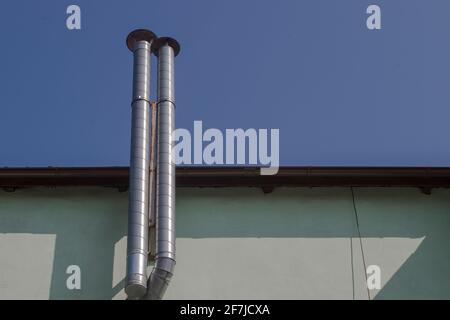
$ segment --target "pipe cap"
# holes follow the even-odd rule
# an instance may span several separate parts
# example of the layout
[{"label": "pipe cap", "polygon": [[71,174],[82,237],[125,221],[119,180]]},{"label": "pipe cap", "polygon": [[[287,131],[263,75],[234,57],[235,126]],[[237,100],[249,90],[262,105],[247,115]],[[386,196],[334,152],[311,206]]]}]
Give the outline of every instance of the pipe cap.
[{"label": "pipe cap", "polygon": [[180,52],[181,48],[179,43],[178,42],[178,41],[173,38],[169,37],[159,37],[159,38],[155,40],[152,44],[152,52],[157,56],[158,56],[158,52],[161,47],[166,44],[167,44],[172,47],[172,48],[174,52],[174,56],[177,56]]},{"label": "pipe cap", "polygon": [[134,51],[134,46],[136,42],[143,41],[143,40],[148,42],[151,43],[157,38],[156,34],[148,30],[144,29],[137,29],[133,31],[127,36],[126,43],[130,51]]}]

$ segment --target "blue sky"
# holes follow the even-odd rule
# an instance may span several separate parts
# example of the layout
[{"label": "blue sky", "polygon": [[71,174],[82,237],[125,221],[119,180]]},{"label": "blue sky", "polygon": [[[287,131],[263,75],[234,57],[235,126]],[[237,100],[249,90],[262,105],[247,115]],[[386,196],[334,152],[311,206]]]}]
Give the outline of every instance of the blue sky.
[{"label": "blue sky", "polygon": [[[124,44],[127,33],[136,28],[149,28],[161,36],[170,35],[179,40],[183,50],[176,60],[177,84],[177,127],[191,129],[195,120],[202,120],[204,128],[280,128],[280,160],[282,165],[450,166],[450,11],[450,2],[443,0],[426,1],[402,0],[390,1],[370,0],[211,1],[205,0],[118,1],[52,0],[39,1],[3,0],[0,5],[0,31],[1,35],[0,66],[1,109],[0,118],[0,166],[95,166],[128,165],[131,106],[132,56]],[[380,5],[382,12],[382,30],[370,31],[366,28],[366,8],[371,4]],[[82,15],[82,30],[70,31],[66,28],[66,7],[71,4],[80,5]]]}]

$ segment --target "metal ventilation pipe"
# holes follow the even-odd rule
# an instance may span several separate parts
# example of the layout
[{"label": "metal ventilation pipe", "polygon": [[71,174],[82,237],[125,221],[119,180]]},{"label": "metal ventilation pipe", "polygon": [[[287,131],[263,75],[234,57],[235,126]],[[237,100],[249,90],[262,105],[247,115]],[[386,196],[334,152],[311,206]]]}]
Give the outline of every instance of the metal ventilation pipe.
[{"label": "metal ventilation pipe", "polygon": [[158,58],[158,94],[157,101],[158,105],[157,110],[158,115],[157,154],[156,201],[156,246],[155,265],[147,284],[148,289],[145,298],[153,300],[162,299],[173,273],[175,264],[175,160],[172,151],[173,144],[172,139],[172,133],[175,127],[174,57],[180,52],[180,46],[176,40],[168,37],[163,37],[156,40],[152,46],[152,51]]},{"label": "metal ventilation pipe", "polygon": [[129,186],[128,231],[127,254],[127,274],[125,291],[129,299],[137,299],[145,295],[147,287],[148,232],[149,216],[149,201],[148,197],[149,181],[149,154],[150,82],[151,46],[156,37],[154,33],[148,30],[138,29],[129,34],[126,41],[128,48],[134,53],[133,82],[131,143]]}]

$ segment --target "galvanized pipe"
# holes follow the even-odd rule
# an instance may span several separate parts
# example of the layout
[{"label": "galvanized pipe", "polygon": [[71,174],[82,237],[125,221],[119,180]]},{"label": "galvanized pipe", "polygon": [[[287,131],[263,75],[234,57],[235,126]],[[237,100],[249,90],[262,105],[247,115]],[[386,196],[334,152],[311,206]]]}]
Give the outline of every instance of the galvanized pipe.
[{"label": "galvanized pipe", "polygon": [[151,108],[151,127],[150,156],[149,189],[149,233],[148,237],[149,251],[149,259],[154,261],[155,257],[156,247],[155,243],[156,243],[156,191],[156,147],[157,139],[156,141],[157,133],[157,103],[152,101]]},{"label": "galvanized pipe", "polygon": [[149,189],[149,225],[151,228],[155,226],[156,222],[156,154],[157,120],[157,103],[152,101],[151,106],[151,125],[150,156]]},{"label": "galvanized pipe", "polygon": [[127,274],[125,291],[129,299],[137,299],[145,295],[147,287],[148,234],[149,214],[148,194],[149,184],[149,160],[150,100],[151,44],[156,37],[151,31],[139,29],[131,32],[127,38],[127,46],[133,53],[134,57],[133,80],[132,113],[131,143],[130,162],[129,193],[127,259]]},{"label": "galvanized pipe", "polygon": [[156,248],[155,265],[147,284],[148,289],[145,299],[162,299],[173,273],[175,265],[175,165],[174,156],[172,150],[173,144],[172,137],[172,133],[175,128],[174,57],[179,53],[180,49],[179,45],[175,39],[165,37],[157,39],[152,48],[153,51],[158,58],[158,100],[157,113],[158,117],[157,134],[157,149],[156,212]]}]

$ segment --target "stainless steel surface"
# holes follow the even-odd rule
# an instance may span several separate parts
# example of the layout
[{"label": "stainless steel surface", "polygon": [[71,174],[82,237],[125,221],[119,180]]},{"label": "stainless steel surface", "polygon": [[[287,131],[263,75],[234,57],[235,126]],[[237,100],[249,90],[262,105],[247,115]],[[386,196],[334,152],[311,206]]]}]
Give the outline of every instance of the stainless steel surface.
[{"label": "stainless steel surface", "polygon": [[127,274],[125,290],[129,299],[138,299],[146,293],[147,279],[148,242],[149,208],[148,198],[149,184],[149,172],[150,100],[151,45],[153,40],[151,34],[141,31],[131,33],[127,40],[127,44],[131,43],[134,56],[133,81],[132,112],[131,144],[130,161],[129,194],[128,223],[127,264]]},{"label": "stainless steel surface", "polygon": [[156,222],[156,247],[155,266],[149,278],[146,299],[162,299],[173,273],[175,264],[175,168],[174,155],[172,151],[172,133],[175,128],[175,102],[174,79],[174,62],[175,52],[173,46],[175,40],[167,38],[161,38],[156,41],[158,61],[158,95],[157,160],[156,205],[157,209]]},{"label": "stainless steel surface", "polygon": [[157,152],[156,147],[157,139],[156,141],[157,133],[157,103],[152,101],[151,108],[151,137],[150,160],[149,187],[149,234],[148,238],[149,250],[149,261],[155,261],[156,245],[156,156]]},{"label": "stainless steel surface", "polygon": [[[151,136],[150,159],[149,186],[149,224],[150,228],[154,228],[156,224],[156,156],[157,152],[156,148],[157,126],[157,103],[152,101],[151,108]],[[152,253],[154,253],[152,249]]]}]

